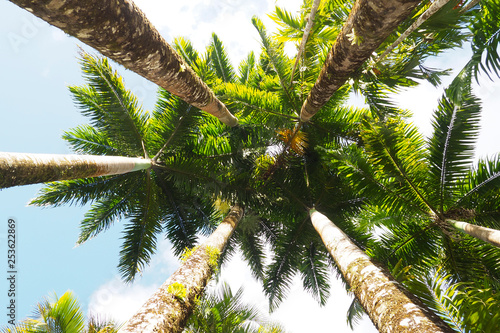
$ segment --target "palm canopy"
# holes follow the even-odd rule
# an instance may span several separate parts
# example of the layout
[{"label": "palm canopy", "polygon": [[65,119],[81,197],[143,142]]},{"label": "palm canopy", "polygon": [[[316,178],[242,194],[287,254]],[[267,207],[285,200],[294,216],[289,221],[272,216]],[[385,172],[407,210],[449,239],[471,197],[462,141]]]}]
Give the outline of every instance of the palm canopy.
[{"label": "palm canopy", "polygon": [[434,134],[425,141],[414,126],[408,124],[401,119],[393,118],[385,122],[365,122],[361,137],[366,146],[364,152],[352,146],[333,153],[335,166],[368,201],[377,206],[373,211],[360,220],[364,228],[372,229],[377,226],[380,233],[380,241],[388,252],[379,256],[395,265],[401,258],[404,265],[442,266],[457,279],[463,281],[474,280],[485,276],[496,285],[499,280],[499,251],[490,245],[469,236],[457,234],[449,220],[458,220],[496,229],[500,228],[498,188],[500,184],[500,167],[498,156],[492,160],[480,160],[475,168],[472,167],[473,149],[478,130],[480,115],[479,101],[471,94],[469,74],[468,84],[461,87],[458,99],[456,89],[448,88],[440,101],[433,120]]},{"label": "palm canopy", "polygon": [[113,322],[107,322],[100,320],[96,317],[90,317],[85,324],[85,317],[81,308],[78,300],[70,290],[59,297],[55,295],[51,298],[46,298],[41,302],[36,305],[33,315],[13,326],[1,328],[0,332],[7,333],[80,333],[117,333],[119,327]]},{"label": "palm canopy", "polygon": [[204,332],[225,333],[278,333],[283,332],[279,325],[266,322],[258,309],[243,302],[243,288],[239,288],[234,294],[228,284],[224,283],[213,292],[205,294],[190,317],[183,333],[200,333]]},{"label": "palm canopy", "polygon": [[198,110],[162,89],[155,109],[152,113],[143,112],[136,99],[125,87],[121,78],[109,65],[106,59],[99,59],[83,53],[81,65],[87,85],[69,88],[83,115],[89,118],[90,124],[78,126],[62,135],[76,153],[143,157],[152,160],[152,168],[138,172],[106,177],[98,177],[49,183],[31,203],[35,205],[92,204],[81,223],[81,231],[78,244],[85,242],[111,226],[115,220],[126,219],[118,269],[126,280],[131,280],[149,261],[156,248],[156,239],[163,232],[173,244],[175,253],[179,254],[195,245],[197,232],[211,230],[215,215],[212,205],[195,194],[200,188],[200,179],[210,183],[210,167],[200,158],[194,159],[192,151],[197,151],[195,130],[210,137],[203,127],[195,127],[207,117]]}]

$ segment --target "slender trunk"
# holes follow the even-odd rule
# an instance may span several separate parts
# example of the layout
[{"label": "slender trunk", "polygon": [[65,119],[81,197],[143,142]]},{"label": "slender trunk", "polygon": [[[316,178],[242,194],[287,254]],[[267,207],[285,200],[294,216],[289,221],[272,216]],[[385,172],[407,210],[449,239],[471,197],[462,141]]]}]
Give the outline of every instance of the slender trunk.
[{"label": "slender trunk", "polygon": [[314,18],[318,9],[321,0],[314,0],[305,29],[304,30],[303,36],[298,51],[294,65],[291,75],[291,80],[290,84],[292,84],[294,75],[295,72],[303,52],[304,52],[307,41],[314,22]]},{"label": "slender trunk", "polygon": [[151,167],[151,161],[146,159],[116,156],[72,155],[40,154],[14,153],[0,152],[0,188],[55,181],[120,174],[131,172]]},{"label": "slender trunk", "polygon": [[470,1],[466,6],[462,8],[461,12],[464,13],[468,11],[480,3],[480,0],[474,0]]},{"label": "slender trunk", "polygon": [[497,247],[500,247],[500,230],[492,229],[475,225],[465,222],[448,219],[447,222],[454,227],[459,230],[471,236],[489,243]]},{"label": "slender trunk", "polygon": [[372,54],[377,48],[403,20],[407,17],[420,1],[416,0],[357,0],[348,18],[336,40],[325,62],[317,80],[302,107],[300,117],[303,122],[308,121],[331,97],[346,81]]},{"label": "slender trunk", "polygon": [[387,48],[377,61],[378,62],[382,61],[385,57],[405,39],[413,32],[418,28],[428,19],[446,4],[451,0],[435,0],[424,13],[420,15],[416,21],[402,34],[400,36],[396,41]]},{"label": "slender trunk", "polygon": [[383,333],[418,332],[434,333],[441,332],[454,332],[451,328],[427,308],[414,296],[405,290],[399,283],[394,280],[388,271],[379,267],[361,250],[337,227],[323,214],[311,209],[310,212],[312,224],[321,237],[325,245],[332,256],[347,282],[378,330]]},{"label": "slender trunk", "polygon": [[201,297],[203,290],[213,273],[215,256],[221,253],[243,215],[243,208],[235,205],[210,237],[190,255],[177,271],[173,273],[143,306],[125,325],[119,332],[122,333],[181,332],[185,325],[195,305],[195,301]]},{"label": "slender trunk", "polygon": [[164,39],[136,5],[130,0],[98,0],[76,1],[59,0],[45,1],[21,0],[10,0],[14,3],[99,51],[104,55],[178,96],[188,103],[213,115],[229,126],[236,126],[238,121],[228,110],[224,104],[218,100],[210,89]]}]

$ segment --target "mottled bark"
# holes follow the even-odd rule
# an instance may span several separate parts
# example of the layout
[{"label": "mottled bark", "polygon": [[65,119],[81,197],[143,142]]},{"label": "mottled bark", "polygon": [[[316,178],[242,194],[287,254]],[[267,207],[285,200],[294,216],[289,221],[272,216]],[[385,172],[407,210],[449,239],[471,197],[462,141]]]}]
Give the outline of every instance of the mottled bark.
[{"label": "mottled bark", "polygon": [[382,61],[386,56],[413,32],[423,24],[427,20],[440,9],[451,0],[435,0],[424,13],[422,13],[414,23],[403,33],[400,36],[396,41],[387,48],[377,61],[378,62]]},{"label": "mottled bark", "polygon": [[378,330],[383,333],[399,333],[403,332],[410,333],[419,332],[426,333],[449,332],[455,332],[432,312],[425,307],[416,297],[406,291],[399,283],[394,280],[389,272],[377,265],[361,250],[337,227],[325,216],[314,210],[310,210],[311,220],[314,227],[321,237],[325,245],[341,271],[345,279]]},{"label": "mottled bark", "polygon": [[218,100],[210,89],[164,39],[136,5],[131,0],[88,0],[84,1],[54,0],[35,1],[31,0],[10,0],[14,3],[99,51],[103,54],[181,98],[188,103],[213,115],[229,126],[236,126],[238,121],[228,110],[224,104]]},{"label": "mottled bark", "polygon": [[457,229],[471,236],[489,243],[495,246],[500,247],[500,230],[492,229],[471,224],[466,222],[451,220],[447,220],[447,222]]},{"label": "mottled bark", "polygon": [[[185,325],[194,307],[196,298],[201,297],[204,289],[213,272],[213,267],[210,263],[210,251],[216,248],[220,254],[243,215],[243,208],[238,206],[234,206],[226,217],[203,245],[196,249],[181,266],[177,271],[173,273],[155,293],[148,300],[141,308],[124,326],[119,332],[122,333],[181,332]],[[168,291],[169,287],[173,285],[184,286],[186,293],[182,299]]]},{"label": "mottled bark", "polygon": [[38,154],[14,153],[0,152],[0,188],[55,181],[119,174],[145,169],[151,167],[151,161],[145,159],[115,156],[72,155]]},{"label": "mottled bark", "polygon": [[289,84],[292,84],[294,75],[295,72],[303,52],[304,52],[307,41],[310,33],[313,26],[315,16],[320,4],[320,0],[314,0],[313,4],[310,11],[306,26],[304,30],[303,36],[297,53],[296,60],[293,67],[291,75],[291,83]]},{"label": "mottled bark", "polygon": [[317,80],[302,107],[300,117],[302,121],[308,121],[331,97],[346,81],[372,54],[399,24],[407,17],[420,1],[416,0],[357,0],[348,18],[329,53]]}]

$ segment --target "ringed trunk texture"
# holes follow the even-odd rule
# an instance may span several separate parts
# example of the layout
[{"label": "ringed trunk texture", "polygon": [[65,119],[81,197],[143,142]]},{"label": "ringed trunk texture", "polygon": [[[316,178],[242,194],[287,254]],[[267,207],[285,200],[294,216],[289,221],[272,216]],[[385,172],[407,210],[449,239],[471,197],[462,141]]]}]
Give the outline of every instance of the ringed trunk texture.
[{"label": "ringed trunk texture", "polygon": [[329,53],[317,80],[302,107],[300,117],[302,121],[306,122],[317,112],[346,81],[372,54],[403,20],[407,17],[420,1],[416,0],[357,0],[348,18]]},{"label": "ringed trunk texture", "polygon": [[451,220],[447,220],[452,226],[461,231],[471,236],[489,243],[497,247],[500,247],[500,230],[493,229],[479,226],[471,224],[466,222]]},{"label": "ringed trunk texture", "polygon": [[[238,206],[233,206],[227,216],[207,240],[190,255],[177,271],[173,273],[130,320],[120,329],[119,333],[181,332],[194,308],[196,299],[202,296],[205,287],[213,272],[214,267],[210,263],[211,258],[209,252],[216,248],[220,254],[243,215],[244,209]],[[171,285],[183,287],[186,293],[182,299],[168,291]]]},{"label": "ringed trunk texture", "polygon": [[312,209],[310,212],[312,224],[321,237],[325,245],[332,256],[347,282],[378,330],[383,333],[412,333],[416,332],[427,333],[445,332],[450,333],[454,331],[415,297],[408,292],[396,281],[392,277],[388,271],[374,264],[371,259],[361,250],[337,227],[324,215]]},{"label": "ringed trunk texture", "polygon": [[0,152],[0,188],[39,183],[110,175],[121,174],[149,168],[151,167],[151,161],[146,159],[116,156],[74,155],[40,154],[14,153]]},{"label": "ringed trunk texture", "polygon": [[84,1],[54,0],[35,1],[31,0],[10,0],[14,3],[99,51],[104,55],[178,96],[188,103],[217,117],[222,122],[230,126],[237,126],[238,120],[228,110],[224,104],[218,100],[210,89],[196,74],[189,66],[163,38],[138,7],[130,0],[88,0]]}]

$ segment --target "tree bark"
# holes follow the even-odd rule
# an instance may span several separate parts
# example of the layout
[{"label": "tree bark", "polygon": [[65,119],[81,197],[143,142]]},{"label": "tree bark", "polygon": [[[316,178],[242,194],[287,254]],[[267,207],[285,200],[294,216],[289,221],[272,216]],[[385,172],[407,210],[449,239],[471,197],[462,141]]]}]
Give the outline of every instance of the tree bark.
[{"label": "tree bark", "polygon": [[146,159],[116,156],[72,155],[38,154],[14,153],[0,152],[0,188],[62,180],[66,180],[120,174],[145,169],[151,167],[151,161]]},{"label": "tree bark", "polygon": [[301,110],[300,119],[306,123],[331,97],[377,48],[403,20],[407,17],[420,1],[416,0],[357,0],[348,18],[336,40],[325,62],[317,80],[303,105]]},{"label": "tree bark", "polygon": [[311,9],[303,35],[296,57],[296,61],[295,62],[290,76],[291,80],[290,84],[294,83],[293,82],[294,74],[295,72],[303,52],[304,52],[307,41],[312,28],[314,23],[314,19],[317,11],[319,7],[321,0],[314,0]]},{"label": "tree bark", "polygon": [[388,271],[378,266],[361,250],[337,227],[323,214],[311,209],[310,212],[312,224],[321,237],[325,245],[332,256],[347,282],[378,330],[383,333],[401,333],[426,332],[430,333],[445,332],[450,333],[454,331],[432,312],[425,307],[417,298],[405,290],[399,283],[394,280]]},{"label": "tree bark", "polygon": [[[244,209],[238,206],[233,206],[230,212],[208,239],[188,257],[178,270],[174,272],[142,307],[124,326],[119,333],[135,333],[164,332],[173,333],[182,331],[195,305],[196,298],[201,297],[204,288],[212,275],[214,267],[210,262],[214,248],[220,255],[226,244],[243,215]],[[173,285],[184,289],[186,293],[184,297],[174,296],[168,288]]]},{"label": "tree bark", "polygon": [[447,220],[447,222],[457,229],[471,236],[489,243],[497,247],[500,247],[500,230],[492,229],[471,224],[466,222],[451,220]]},{"label": "tree bark", "polygon": [[80,40],[120,64],[178,96],[186,102],[215,116],[222,122],[230,126],[237,126],[238,120],[228,110],[224,104],[218,100],[210,89],[195,73],[189,66],[162,37],[137,6],[130,0],[88,0],[84,1],[52,0],[39,1],[27,0],[10,0],[12,2]]},{"label": "tree bark", "polygon": [[413,32],[418,28],[428,19],[445,5],[451,0],[435,0],[423,14],[421,14],[415,22],[392,44],[386,49],[382,55],[378,58],[377,63],[381,61],[395,48],[405,39]]}]

